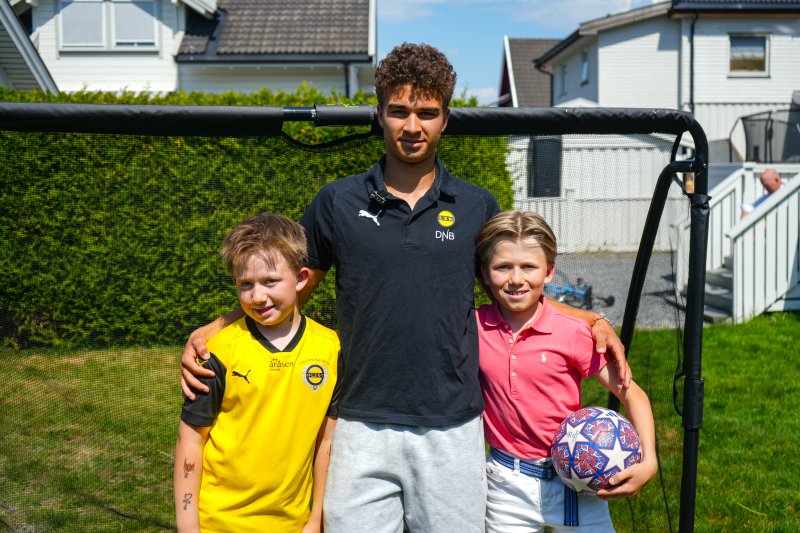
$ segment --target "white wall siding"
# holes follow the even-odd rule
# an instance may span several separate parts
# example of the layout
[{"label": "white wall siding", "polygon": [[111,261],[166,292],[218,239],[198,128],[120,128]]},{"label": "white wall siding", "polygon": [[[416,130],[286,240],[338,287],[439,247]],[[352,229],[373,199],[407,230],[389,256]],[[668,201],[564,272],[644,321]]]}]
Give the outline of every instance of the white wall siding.
[{"label": "white wall siding", "polygon": [[38,7],[33,10],[33,30],[38,33],[38,50],[60,90],[68,92],[84,89],[114,91],[120,90],[162,92],[175,91],[177,83],[177,69],[173,57],[178,29],[178,12],[185,8],[168,0],[159,0],[155,17],[159,20],[157,33],[158,51],[132,51],[128,52],[96,51],[81,52],[60,50],[58,31],[58,0],[41,0]]},{"label": "white wall siding", "polygon": [[[734,129],[737,119],[742,116],[765,111],[788,108],[793,90],[800,90],[800,17],[752,17],[743,18],[717,16],[713,18],[698,18],[695,27],[694,113],[710,141],[728,139],[733,129],[732,140],[735,146],[743,152],[744,140],[741,128]],[[770,35],[769,76],[763,77],[729,76],[729,33],[761,33]],[[690,19],[684,19],[682,23],[681,92],[681,108],[688,110],[690,103]]]},{"label": "white wall siding", "polygon": [[[515,209],[538,212],[546,219],[553,229],[557,238],[559,253],[579,253],[592,251],[633,252],[639,249],[646,218],[652,199],[601,201],[594,200],[572,201],[568,199],[540,198],[515,202]],[[687,201],[681,197],[675,198],[669,197],[661,217],[662,222],[654,243],[654,251],[670,251],[676,248],[673,235],[666,224],[670,221],[683,219],[687,211]]]},{"label": "white wall siding", "polygon": [[680,23],[665,17],[658,17],[635,24],[630,24],[601,33],[598,39],[599,60],[601,65],[599,75],[599,104],[606,107],[649,107],[676,108],[679,104],[678,80],[680,49]]},{"label": "white wall siding", "polygon": [[[791,99],[792,91],[800,89],[800,17],[775,19],[771,18],[755,19],[749,16],[745,19],[732,17],[705,19],[701,17],[695,26],[695,103],[746,103],[783,102],[787,107]],[[769,76],[729,76],[729,33],[760,33],[769,35]]]},{"label": "white wall siding", "polygon": [[30,69],[21,56],[20,53],[7,33],[0,30],[0,62],[3,66],[0,70],[0,85],[19,90],[27,90],[39,87]]},{"label": "white wall siding", "polygon": [[[596,41],[593,40],[583,46],[576,46],[573,54],[564,56],[553,68],[554,75],[552,88],[554,106],[580,97],[594,102],[598,102],[598,58]],[[589,66],[589,79],[587,83],[582,83],[580,78],[581,68],[581,55],[584,51],[588,54]],[[561,67],[564,63],[567,67],[567,73],[564,92],[561,91]]]},{"label": "white wall siding", "polygon": [[[557,198],[532,198],[527,196],[529,138],[516,136],[510,140],[507,164],[512,179],[515,196],[515,209],[537,211],[548,220],[556,234],[560,252],[607,251],[637,251],[657,180],[667,160],[673,139],[659,136],[604,135],[595,137],[581,136],[563,136],[562,141],[561,196]],[[667,222],[682,218],[686,211],[686,202],[676,185],[671,189],[662,219]],[[656,250],[671,250],[674,245],[672,232],[664,230],[658,233],[655,245]]]},{"label": "white wall siding", "polygon": [[375,84],[375,66],[371,64],[362,66],[357,69],[357,73],[358,87],[353,88],[355,92],[362,91],[373,93]]},{"label": "white wall siding", "polygon": [[328,93],[332,88],[344,94],[347,72],[342,66],[329,66],[313,68],[299,66],[273,67],[264,67],[233,65],[228,66],[184,64],[179,64],[179,88],[185,92],[198,92],[219,93],[230,91],[245,93],[253,93],[265,88],[272,91],[294,92],[304,79],[308,85]]},{"label": "white wall siding", "polygon": [[739,149],[740,154],[744,154],[744,135],[742,127],[736,124],[739,117],[771,110],[784,109],[789,106],[788,102],[737,103],[696,103],[694,115],[706,133],[707,138],[711,141],[723,139],[732,138],[735,146]]}]

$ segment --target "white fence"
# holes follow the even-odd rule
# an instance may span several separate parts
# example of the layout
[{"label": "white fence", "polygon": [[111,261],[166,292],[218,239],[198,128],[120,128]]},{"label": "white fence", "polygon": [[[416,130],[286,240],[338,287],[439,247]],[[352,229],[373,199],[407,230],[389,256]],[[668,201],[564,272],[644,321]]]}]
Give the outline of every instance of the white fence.
[{"label": "white fence", "polygon": [[800,285],[800,256],[798,248],[798,236],[800,228],[800,173],[786,181],[784,187],[773,194],[754,211],[731,228],[726,234],[730,239],[733,254],[733,322],[745,321],[765,311],[772,310],[800,309],[800,295],[797,290]]},{"label": "white fence", "polygon": [[[593,137],[564,135],[561,139],[560,197],[530,197],[527,191],[531,160],[529,136],[512,137],[509,143],[507,164],[513,180],[515,197],[514,209],[539,212],[549,223],[557,236],[559,253],[598,251],[629,252],[637,251],[657,180],[664,167],[668,163],[674,137],[659,135],[606,135]],[[669,221],[680,219],[688,210],[688,202],[676,185],[670,191],[662,219]],[[653,250],[661,251],[674,249],[671,232],[666,228],[658,233]]]}]

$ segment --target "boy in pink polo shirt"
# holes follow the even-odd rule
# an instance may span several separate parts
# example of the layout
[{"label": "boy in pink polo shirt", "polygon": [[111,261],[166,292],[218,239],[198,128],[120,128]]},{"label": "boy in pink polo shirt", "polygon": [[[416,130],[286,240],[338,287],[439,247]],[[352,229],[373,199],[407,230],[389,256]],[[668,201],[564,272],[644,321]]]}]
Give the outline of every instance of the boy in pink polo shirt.
[{"label": "boy in pink polo shirt", "polygon": [[[628,497],[637,493],[656,473],[655,431],[651,407],[645,392],[633,382],[625,389],[619,386],[619,378],[615,365],[607,365],[607,358],[595,351],[588,323],[557,312],[542,294],[543,286],[552,280],[555,268],[556,240],[552,230],[538,213],[504,212],[489,220],[484,226],[476,241],[483,282],[494,303],[478,308],[477,314],[480,348],[480,379],[485,404],[484,421],[485,437],[491,447],[487,462],[488,485],[486,531],[507,533],[542,531],[546,525],[557,531],[614,531],[605,499]],[[639,434],[643,453],[642,462],[623,471],[612,478],[608,489],[599,491],[596,496],[577,495],[563,484],[555,474],[549,454],[552,439],[563,419],[581,407],[580,389],[581,379],[594,376],[619,398]]]}]

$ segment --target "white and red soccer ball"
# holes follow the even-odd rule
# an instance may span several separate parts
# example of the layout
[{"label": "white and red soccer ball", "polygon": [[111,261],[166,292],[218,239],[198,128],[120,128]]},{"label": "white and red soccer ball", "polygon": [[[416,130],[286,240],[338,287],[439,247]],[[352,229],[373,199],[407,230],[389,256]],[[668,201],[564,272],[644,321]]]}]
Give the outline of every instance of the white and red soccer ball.
[{"label": "white and red soccer ball", "polygon": [[617,412],[601,407],[586,407],[572,413],[563,421],[551,447],[551,456],[556,472],[561,480],[577,492],[594,493],[606,486],[610,478],[624,469],[641,462],[642,454],[638,435],[632,424]]}]

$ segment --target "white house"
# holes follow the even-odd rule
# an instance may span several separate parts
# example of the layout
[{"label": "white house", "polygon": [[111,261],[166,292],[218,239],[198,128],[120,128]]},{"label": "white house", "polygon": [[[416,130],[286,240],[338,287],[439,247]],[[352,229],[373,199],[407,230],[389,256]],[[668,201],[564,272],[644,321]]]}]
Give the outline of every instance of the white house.
[{"label": "white house", "polygon": [[8,4],[0,1],[0,85],[18,90],[28,90],[37,88],[47,92],[55,93],[59,92],[55,82],[30,41],[23,27]]},{"label": "white house", "polygon": [[[738,0],[672,0],[585,22],[574,32],[536,60],[535,66],[552,72],[553,103],[557,104],[581,97],[605,107],[649,107],[672,108],[691,111],[705,130],[710,144],[712,162],[727,161],[729,156],[728,140],[739,117],[762,111],[789,108],[793,91],[800,89],[800,2],[785,0],[742,1]],[[734,136],[734,149],[741,153],[743,139]]]},{"label": "white house", "polygon": [[[761,194],[757,175],[765,166],[758,165],[759,153],[748,138],[747,152],[739,118],[757,113],[789,109],[800,86],[800,2],[788,0],[672,0],[585,22],[579,28],[535,61],[535,67],[551,72],[553,104],[568,106],[577,101],[591,102],[604,107],[675,108],[692,112],[706,132],[709,141],[711,169],[746,155],[758,161],[746,163],[710,190],[709,248],[707,257],[706,316],[711,319],[745,320],[764,310],[800,309],[800,242],[798,238],[800,194],[797,165],[779,165],[787,186],[756,211],[740,221],[739,204],[753,201]],[[688,218],[679,217],[684,199],[669,198],[664,219],[678,224],[669,249],[677,249],[678,284],[683,289],[688,252]],[[789,142],[789,129],[783,127],[780,155],[786,161],[796,158],[797,152],[785,153],[796,141]],[[630,183],[649,182],[649,173],[632,171]],[[534,207],[547,208],[546,199],[534,197],[525,200]],[[595,231],[602,241],[610,235],[606,223]],[[796,112],[787,114],[791,128],[797,127]],[[629,165],[641,159],[629,151]],[[597,146],[583,148],[590,157]],[[720,178],[733,172],[729,166]],[[606,150],[617,149],[609,142]],[[562,158],[567,159],[566,142]],[[632,195],[620,189],[621,196]]]},{"label": "white house", "polygon": [[216,93],[225,91],[252,92],[262,89],[294,91],[302,82],[326,92],[334,91],[351,95],[360,90],[372,90],[376,55],[376,0],[162,0],[2,0],[10,3],[60,90],[144,91],[162,93],[178,90]]}]

